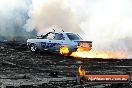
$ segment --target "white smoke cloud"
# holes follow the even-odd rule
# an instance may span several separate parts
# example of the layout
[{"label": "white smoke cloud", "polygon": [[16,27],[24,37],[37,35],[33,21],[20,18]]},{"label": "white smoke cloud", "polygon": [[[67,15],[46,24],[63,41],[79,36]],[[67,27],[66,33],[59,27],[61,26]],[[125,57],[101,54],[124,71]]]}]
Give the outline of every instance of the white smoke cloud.
[{"label": "white smoke cloud", "polygon": [[[82,20],[80,26],[81,28],[84,32],[86,34],[85,37],[87,40],[92,40],[93,42],[93,48],[99,50],[121,50],[127,52],[132,52],[132,46],[130,46],[132,43],[132,42],[127,42],[132,40],[132,2],[131,0],[76,0],[76,2],[72,1],[71,4],[72,9],[73,9],[78,16],[78,19],[84,18],[86,19]],[[78,12],[81,11],[81,13]]]},{"label": "white smoke cloud", "polygon": [[[123,38],[125,38],[127,36],[131,36],[132,30],[131,31],[132,27],[132,5],[131,7],[132,2],[131,2],[128,0],[103,0],[99,1],[96,1],[96,3],[93,8],[90,8],[93,10],[92,13],[87,13],[88,16],[86,21],[81,23],[81,28],[90,35],[89,38],[91,38],[95,40],[100,40],[98,39],[97,38],[97,37],[106,42],[108,41],[112,41],[116,39]],[[96,36],[93,36],[94,35]]]},{"label": "white smoke cloud", "polygon": [[30,30],[36,29],[38,32],[38,34],[42,34],[48,32],[53,30],[49,30],[49,27],[53,26],[51,25],[56,25],[60,26],[63,30],[74,32],[81,32],[79,24],[79,22],[76,18],[74,14],[71,9],[72,8],[69,8],[66,0],[32,0],[32,4],[30,9],[29,14],[30,19],[28,20],[26,26],[25,24],[25,29],[26,27],[27,31],[32,31]]},{"label": "white smoke cloud", "polygon": [[29,4],[32,2],[29,0],[1,0],[0,3],[0,36],[5,36],[9,38],[17,36],[24,36],[24,35],[26,32],[23,27],[28,17],[27,13],[29,6]]}]

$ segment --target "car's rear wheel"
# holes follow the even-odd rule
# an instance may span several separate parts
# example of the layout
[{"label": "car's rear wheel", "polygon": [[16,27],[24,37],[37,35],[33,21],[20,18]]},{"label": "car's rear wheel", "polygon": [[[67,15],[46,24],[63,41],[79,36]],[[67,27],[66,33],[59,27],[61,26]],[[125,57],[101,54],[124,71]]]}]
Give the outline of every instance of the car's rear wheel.
[{"label": "car's rear wheel", "polygon": [[30,47],[31,52],[37,52],[37,48],[35,44],[31,44]]}]

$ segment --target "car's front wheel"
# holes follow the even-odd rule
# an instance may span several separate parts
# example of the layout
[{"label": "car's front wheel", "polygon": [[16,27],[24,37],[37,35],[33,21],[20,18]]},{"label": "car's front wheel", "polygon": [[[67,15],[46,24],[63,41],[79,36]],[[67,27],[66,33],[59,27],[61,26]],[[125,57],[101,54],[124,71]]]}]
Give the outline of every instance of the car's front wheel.
[{"label": "car's front wheel", "polygon": [[31,52],[37,52],[37,48],[35,44],[31,44],[30,47]]}]

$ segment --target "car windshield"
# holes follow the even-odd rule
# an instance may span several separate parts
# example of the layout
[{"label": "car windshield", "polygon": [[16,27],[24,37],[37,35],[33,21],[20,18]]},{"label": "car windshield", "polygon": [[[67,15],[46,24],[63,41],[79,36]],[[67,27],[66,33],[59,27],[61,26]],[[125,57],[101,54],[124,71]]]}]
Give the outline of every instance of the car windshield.
[{"label": "car windshield", "polygon": [[68,38],[71,40],[82,40],[82,39],[79,35],[72,33],[67,33]]}]

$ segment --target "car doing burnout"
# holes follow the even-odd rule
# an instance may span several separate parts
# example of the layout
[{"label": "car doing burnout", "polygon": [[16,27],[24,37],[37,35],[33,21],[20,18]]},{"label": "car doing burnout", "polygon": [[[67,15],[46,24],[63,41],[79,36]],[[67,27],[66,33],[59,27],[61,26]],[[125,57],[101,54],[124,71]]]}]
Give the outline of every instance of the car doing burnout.
[{"label": "car doing burnout", "polygon": [[62,46],[66,46],[68,48],[69,52],[71,52],[76,51],[78,47],[82,47],[88,51],[90,51],[92,46],[92,41],[84,41],[78,34],[67,32],[50,32],[45,35],[37,36],[36,39],[28,39],[27,41],[27,45],[29,49],[33,52],[35,52],[39,50],[54,52],[60,52],[60,47]]}]

